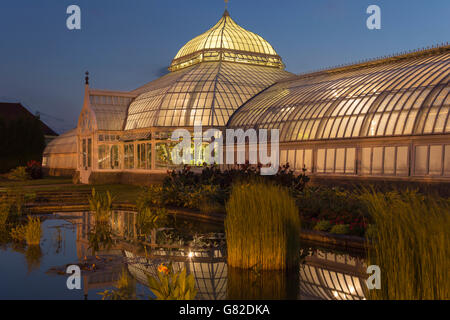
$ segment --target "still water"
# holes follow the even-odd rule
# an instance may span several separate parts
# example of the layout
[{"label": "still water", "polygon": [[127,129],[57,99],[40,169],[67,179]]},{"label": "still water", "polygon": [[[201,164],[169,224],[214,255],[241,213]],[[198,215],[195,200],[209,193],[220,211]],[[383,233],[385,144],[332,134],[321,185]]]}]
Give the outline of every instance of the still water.
[{"label": "still water", "polygon": [[[2,277],[0,288],[0,299],[102,299],[100,292],[114,288],[119,278],[125,274],[131,279],[134,299],[147,299],[153,295],[147,286],[147,274],[156,276],[158,265],[172,263],[175,271],[185,268],[194,276],[198,291],[197,299],[308,299],[359,300],[364,299],[364,276],[363,272],[364,260],[361,254],[337,251],[303,243],[302,260],[298,269],[291,273],[275,272],[245,271],[227,267],[225,255],[226,251],[223,227],[178,218],[171,221],[171,228],[161,230],[156,233],[153,244],[146,246],[135,243],[135,213],[126,211],[113,211],[112,222],[115,238],[111,247],[93,253],[88,238],[89,231],[92,227],[92,215],[87,212],[69,213],[57,213],[43,216],[42,228],[43,232],[40,247],[32,248],[7,242],[0,245],[0,273]],[[73,264],[84,266],[82,273],[82,290],[68,290],[66,283],[68,276],[65,272],[67,266]]]}]

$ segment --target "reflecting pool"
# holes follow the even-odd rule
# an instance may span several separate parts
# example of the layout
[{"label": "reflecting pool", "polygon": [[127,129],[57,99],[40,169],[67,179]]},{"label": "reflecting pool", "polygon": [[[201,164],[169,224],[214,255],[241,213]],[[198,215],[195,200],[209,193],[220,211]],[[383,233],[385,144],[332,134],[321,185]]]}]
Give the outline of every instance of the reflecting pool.
[{"label": "reflecting pool", "polygon": [[[305,299],[360,300],[365,298],[364,287],[364,263],[363,254],[343,252],[327,248],[319,248],[312,244],[302,243],[301,262],[298,269],[291,272],[263,272],[256,269],[247,271],[226,267],[226,246],[223,227],[179,218],[171,219],[170,228],[159,229],[150,240],[136,242],[135,212],[125,211],[113,211],[111,222],[113,233],[112,241],[106,245],[100,244],[97,251],[93,253],[93,240],[90,235],[94,225],[92,215],[88,212],[66,213],[56,213],[42,216],[42,235],[40,247],[28,247],[10,242],[3,237],[0,246],[0,271],[2,275],[2,284],[0,288],[0,299],[102,299],[102,291],[116,289],[118,281],[126,277],[130,292],[128,298],[135,299],[148,299],[154,296],[147,286],[147,276],[157,276],[159,265],[171,263],[175,271],[185,269],[194,276],[196,287],[198,291],[196,299]],[[80,265],[82,272],[80,290],[68,290],[67,280],[70,275],[65,272],[68,265]]]}]

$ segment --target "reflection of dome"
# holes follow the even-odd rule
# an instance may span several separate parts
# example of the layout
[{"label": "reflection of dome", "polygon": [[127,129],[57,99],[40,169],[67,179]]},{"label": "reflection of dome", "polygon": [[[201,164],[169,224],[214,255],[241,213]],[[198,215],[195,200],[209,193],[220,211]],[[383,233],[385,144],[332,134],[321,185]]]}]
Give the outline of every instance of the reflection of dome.
[{"label": "reflection of dome", "polygon": [[260,36],[241,27],[233,21],[228,12],[229,11],[225,11],[224,15],[214,27],[202,34],[191,40],[181,48],[173,60],[169,69],[172,71],[178,70],[203,61],[229,61],[247,64],[251,64],[275,67],[280,69],[284,67],[281,59],[270,44]]}]

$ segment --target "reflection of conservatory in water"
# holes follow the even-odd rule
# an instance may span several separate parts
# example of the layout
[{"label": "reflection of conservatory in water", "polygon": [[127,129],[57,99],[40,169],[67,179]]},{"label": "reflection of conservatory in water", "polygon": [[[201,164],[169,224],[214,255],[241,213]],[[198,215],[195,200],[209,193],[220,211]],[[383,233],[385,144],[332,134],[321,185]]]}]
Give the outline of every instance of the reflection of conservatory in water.
[{"label": "reflection of conservatory in water", "polygon": [[[226,263],[226,252],[223,247],[203,249],[192,247],[188,249],[181,247],[177,250],[164,248],[155,248],[151,250],[143,251],[141,247],[135,245],[125,240],[135,237],[135,213],[126,211],[114,211],[111,222],[114,230],[124,241],[118,241],[109,251],[101,251],[97,253],[117,256],[123,260],[130,275],[143,286],[147,286],[147,275],[156,276],[159,264],[172,262],[175,272],[185,268],[189,273],[193,274],[198,292],[197,299],[209,300],[251,298],[256,296],[247,296],[242,286],[247,282],[254,283],[258,278],[252,273],[237,272],[229,269]],[[362,287],[365,286],[362,272],[363,268],[363,260],[346,254],[338,254],[317,250],[314,255],[307,257],[305,263],[300,265],[298,274],[287,278],[279,277],[280,273],[270,274],[263,279],[260,286],[253,290],[263,290],[264,286],[272,289],[282,291],[288,282],[295,286],[290,294],[269,292],[265,298],[292,299],[360,300],[366,297]],[[123,269],[123,262],[83,276],[83,286],[86,294],[92,289],[100,289],[113,286],[119,277]],[[86,256],[91,257],[92,253],[89,248],[88,233],[94,222],[92,216],[87,211],[76,214],[79,218],[75,220],[77,227],[77,254],[80,261]]]},{"label": "reflection of conservatory in water", "polygon": [[288,163],[298,171],[305,165],[309,174],[344,177],[380,177],[401,180],[448,180],[450,176],[449,63],[450,45],[318,72],[296,76],[285,71],[281,59],[269,43],[259,36],[238,26],[226,11],[217,24],[182,47],[169,67],[170,73],[129,92],[123,92],[91,89],[86,81],[84,102],[77,129],[64,134],[50,144],[44,153],[44,165],[53,171],[78,170],[84,183],[101,178],[132,181],[141,177],[164,172],[173,166],[170,151],[174,144],[169,139],[174,129],[183,128],[191,130],[195,124],[201,124],[204,131],[210,128],[280,129],[280,163]]}]

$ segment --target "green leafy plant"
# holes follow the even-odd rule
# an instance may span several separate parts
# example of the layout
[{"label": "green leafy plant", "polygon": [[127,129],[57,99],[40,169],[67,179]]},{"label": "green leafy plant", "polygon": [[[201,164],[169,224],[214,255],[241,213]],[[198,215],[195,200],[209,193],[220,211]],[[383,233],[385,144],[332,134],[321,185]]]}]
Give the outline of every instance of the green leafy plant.
[{"label": "green leafy plant", "polygon": [[256,265],[260,265],[263,270],[280,270],[298,267],[300,220],[295,201],[286,188],[274,184],[257,181],[245,183],[239,183],[234,186],[229,200],[226,205],[227,215],[225,222],[228,256],[228,266],[249,269]]},{"label": "green leafy plant", "polygon": [[172,264],[168,266],[160,265],[158,268],[158,275],[155,277],[148,275],[148,285],[150,289],[156,297],[156,300],[194,300],[198,290],[195,287],[195,281],[192,274],[187,275],[187,272],[185,268],[178,272],[174,272]]},{"label": "green leafy plant", "polygon": [[333,234],[344,235],[348,235],[350,232],[350,226],[347,224],[339,224],[335,225],[331,228],[330,233]]},{"label": "green leafy plant", "polygon": [[318,221],[316,225],[314,226],[314,230],[319,231],[327,232],[332,228],[332,224],[327,220],[320,220],[322,221]]}]

